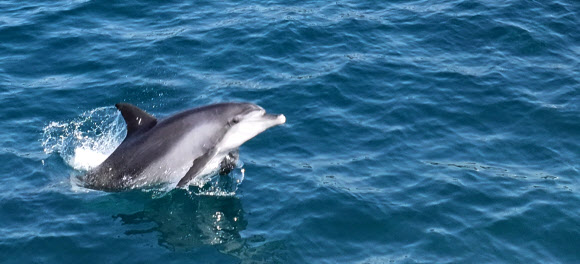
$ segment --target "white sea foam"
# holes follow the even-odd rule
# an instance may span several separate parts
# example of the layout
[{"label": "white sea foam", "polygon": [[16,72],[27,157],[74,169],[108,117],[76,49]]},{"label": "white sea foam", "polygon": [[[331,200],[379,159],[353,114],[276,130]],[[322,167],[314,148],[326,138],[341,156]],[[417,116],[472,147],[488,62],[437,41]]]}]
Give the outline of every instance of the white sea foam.
[{"label": "white sea foam", "polygon": [[107,154],[91,148],[83,147],[77,147],[74,152],[72,163],[72,167],[76,169],[83,170],[88,170],[92,168],[96,167],[104,161],[108,156]]}]

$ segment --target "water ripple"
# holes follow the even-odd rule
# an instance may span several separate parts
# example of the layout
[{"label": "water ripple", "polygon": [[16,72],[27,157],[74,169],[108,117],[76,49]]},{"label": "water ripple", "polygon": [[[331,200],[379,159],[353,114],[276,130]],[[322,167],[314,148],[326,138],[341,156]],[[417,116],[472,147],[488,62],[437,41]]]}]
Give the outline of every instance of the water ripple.
[{"label": "water ripple", "polygon": [[[516,2],[486,2],[470,0],[385,2],[361,1],[316,2],[260,1],[235,2],[125,1],[78,1],[0,2],[0,129],[1,185],[0,198],[0,249],[12,262],[89,262],[99,259],[108,262],[150,262],[162,260],[239,263],[264,263],[507,262],[578,262],[579,174],[578,112],[580,99],[578,5],[570,1]],[[118,123],[111,107],[119,101],[129,101],[162,116],[195,106],[224,101],[250,101],[287,116],[289,122],[247,142],[241,149],[247,176],[233,197],[198,196],[179,191],[160,194],[154,191],[114,194],[71,189],[70,175],[76,173],[69,158],[79,144],[59,142],[58,131],[68,124],[68,135],[79,134],[93,144],[107,134],[113,140]],[[69,121],[78,119],[96,109],[110,109],[91,116],[103,131],[84,130]],[[120,254],[103,256],[113,248]]]}]

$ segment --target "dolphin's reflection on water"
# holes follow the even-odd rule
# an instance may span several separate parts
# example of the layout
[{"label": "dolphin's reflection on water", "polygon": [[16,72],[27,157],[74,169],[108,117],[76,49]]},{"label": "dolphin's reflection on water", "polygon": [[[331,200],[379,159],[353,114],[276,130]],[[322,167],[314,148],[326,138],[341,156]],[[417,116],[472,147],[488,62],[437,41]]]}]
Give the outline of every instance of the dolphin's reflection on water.
[{"label": "dolphin's reflection on water", "polygon": [[119,220],[125,225],[129,227],[125,232],[126,236],[153,233],[158,233],[158,244],[172,251],[187,251],[209,245],[213,246],[223,253],[240,259],[241,263],[264,263],[283,262],[286,257],[285,243],[281,241],[266,242],[264,237],[255,237],[243,238],[239,233],[246,229],[248,223],[244,218],[244,213],[241,200],[234,196],[199,196],[180,189],[176,189],[159,198],[153,199],[149,198],[142,211],[129,214],[117,214],[112,217]]},{"label": "dolphin's reflection on water", "polygon": [[[192,195],[183,190],[174,190],[160,198],[150,200],[145,206],[143,211],[130,214],[119,214],[113,217],[120,219],[124,225],[143,226],[148,226],[142,229],[137,228],[128,230],[124,233],[128,235],[156,232],[160,233],[159,244],[171,250],[185,250],[204,245],[221,245],[235,248],[241,246],[241,237],[239,232],[245,229],[247,222],[243,219],[244,215],[241,203],[238,197],[200,196]],[[152,228],[149,223],[153,224]]]}]

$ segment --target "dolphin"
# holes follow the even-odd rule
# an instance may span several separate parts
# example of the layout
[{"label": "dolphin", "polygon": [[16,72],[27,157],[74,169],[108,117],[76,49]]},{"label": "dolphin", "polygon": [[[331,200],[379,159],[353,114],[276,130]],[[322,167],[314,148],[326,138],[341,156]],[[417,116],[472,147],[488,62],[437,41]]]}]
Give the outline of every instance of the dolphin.
[{"label": "dolphin", "polygon": [[121,113],[127,125],[127,134],[124,140],[104,162],[80,178],[85,188],[107,191],[120,191],[137,188],[143,188],[162,184],[177,188],[185,188],[191,184],[198,183],[196,179],[214,172],[228,173],[234,168],[238,158],[238,149],[242,144],[269,128],[286,122],[286,116],[269,114],[260,106],[250,103],[219,103],[183,111],[160,121],[136,106],[126,103],[117,103],[116,107]]}]

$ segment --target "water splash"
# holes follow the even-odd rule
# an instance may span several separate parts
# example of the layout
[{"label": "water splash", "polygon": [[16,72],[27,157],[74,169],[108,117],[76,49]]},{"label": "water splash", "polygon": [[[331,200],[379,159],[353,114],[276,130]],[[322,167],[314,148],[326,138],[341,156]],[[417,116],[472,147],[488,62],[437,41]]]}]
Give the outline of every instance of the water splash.
[{"label": "water splash", "polygon": [[234,196],[239,186],[242,182],[245,176],[245,170],[241,161],[238,161],[235,168],[232,172],[227,175],[210,174],[204,177],[200,177],[200,182],[190,186],[189,190],[190,194],[205,196]]},{"label": "water splash", "polygon": [[57,153],[68,165],[77,170],[85,171],[97,166],[105,160],[115,149],[122,141],[126,133],[124,121],[118,111],[113,107],[101,107],[85,112],[71,121],[57,122],[52,122],[43,128],[42,145],[46,154]]}]

